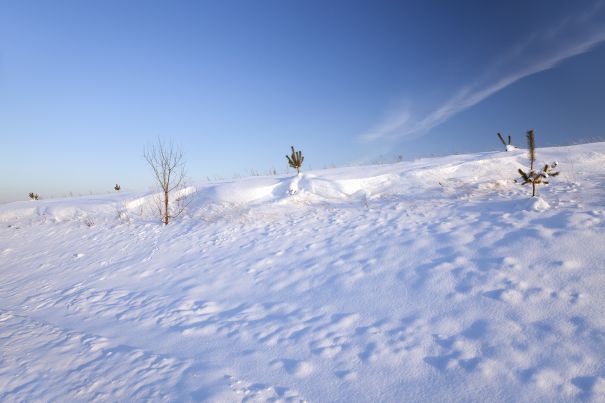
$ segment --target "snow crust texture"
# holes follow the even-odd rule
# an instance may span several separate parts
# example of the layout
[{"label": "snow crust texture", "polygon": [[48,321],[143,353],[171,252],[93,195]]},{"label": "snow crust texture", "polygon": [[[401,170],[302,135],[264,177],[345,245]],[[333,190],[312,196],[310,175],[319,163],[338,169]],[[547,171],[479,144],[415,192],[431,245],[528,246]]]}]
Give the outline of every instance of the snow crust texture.
[{"label": "snow crust texture", "polygon": [[524,150],[433,158],[390,165],[333,169],[292,176],[263,177],[204,184],[187,189],[191,201],[187,214],[165,227],[153,213],[153,194],[121,194],[0,204],[0,401],[318,401],[344,402],[461,401],[502,402],[605,401],[605,143],[536,150],[539,160],[559,160],[562,173],[532,199],[530,188],[514,183],[516,169],[528,165]]}]

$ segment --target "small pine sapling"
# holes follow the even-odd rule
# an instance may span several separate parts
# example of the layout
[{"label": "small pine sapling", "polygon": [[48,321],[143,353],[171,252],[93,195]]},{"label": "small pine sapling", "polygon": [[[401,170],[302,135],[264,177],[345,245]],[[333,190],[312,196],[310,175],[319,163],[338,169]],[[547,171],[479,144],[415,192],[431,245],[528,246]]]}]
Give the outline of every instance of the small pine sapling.
[{"label": "small pine sapling", "polygon": [[31,192],[30,191],[29,195],[28,195],[31,200],[39,200],[39,195],[35,193]]},{"label": "small pine sapling", "polygon": [[532,184],[532,197],[535,197],[536,184],[549,184],[546,178],[557,176],[561,172],[555,172],[551,170],[559,164],[556,161],[550,164],[546,164],[540,171],[534,170],[535,158],[535,139],[533,130],[527,131],[528,147],[528,153],[530,164],[530,168],[528,172],[523,171],[522,169],[518,169],[519,174],[521,175],[522,185],[528,184]]},{"label": "small pine sapling", "polygon": [[515,149],[517,148],[512,145],[512,140],[510,135],[507,136],[508,142],[508,144],[505,140],[501,133],[497,133],[497,135],[500,140],[504,146],[506,151],[510,151]]},{"label": "small pine sapling", "polygon": [[120,191],[121,189],[120,185],[118,184],[116,184],[114,188],[115,191]]},{"label": "small pine sapling", "polygon": [[302,152],[300,150],[296,152],[293,146],[291,146],[292,153],[291,156],[286,155],[287,161],[288,159],[289,166],[296,169],[298,174],[300,173],[300,169],[302,165],[304,160],[304,156],[302,156]]}]

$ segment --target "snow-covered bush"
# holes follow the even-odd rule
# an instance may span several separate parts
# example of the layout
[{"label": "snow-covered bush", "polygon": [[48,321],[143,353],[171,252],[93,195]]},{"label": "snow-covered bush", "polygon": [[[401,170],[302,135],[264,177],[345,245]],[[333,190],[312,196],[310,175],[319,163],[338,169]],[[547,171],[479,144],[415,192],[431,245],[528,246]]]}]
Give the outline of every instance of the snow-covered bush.
[{"label": "snow-covered bush", "polygon": [[519,174],[521,175],[522,185],[528,184],[532,184],[532,197],[535,197],[535,189],[537,184],[547,184],[550,182],[545,179],[559,175],[559,172],[552,171],[558,164],[556,161],[550,164],[546,164],[541,170],[534,170],[535,156],[535,139],[533,130],[527,131],[528,147],[528,152],[530,164],[530,168],[528,172],[523,171],[522,169],[518,169]]},{"label": "snow-covered bush", "polygon": [[116,206],[116,216],[118,220],[130,224],[131,220],[128,210],[125,204],[123,203],[122,203],[118,206]]},{"label": "snow-covered bush", "polygon": [[506,152],[507,151],[511,151],[516,149],[516,147],[512,145],[511,141],[511,137],[510,135],[506,136],[508,137],[508,143],[506,142],[501,134],[502,133],[497,133],[497,135],[500,140],[505,147]]}]

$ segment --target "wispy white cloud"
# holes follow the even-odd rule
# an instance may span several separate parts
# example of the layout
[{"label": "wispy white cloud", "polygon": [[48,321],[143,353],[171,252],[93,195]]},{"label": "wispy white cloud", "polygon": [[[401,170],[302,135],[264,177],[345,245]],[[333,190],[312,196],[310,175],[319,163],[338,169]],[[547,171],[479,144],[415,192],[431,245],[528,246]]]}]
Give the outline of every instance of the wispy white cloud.
[{"label": "wispy white cloud", "polygon": [[573,18],[567,17],[557,25],[539,35],[533,34],[525,41],[517,45],[506,55],[492,64],[483,75],[472,83],[462,88],[443,103],[419,118],[413,118],[408,107],[389,114],[373,128],[360,136],[361,141],[372,141],[386,139],[418,137],[460,113],[516,82],[531,75],[551,69],[567,59],[587,52],[605,40],[605,25],[601,20],[597,22],[595,18],[603,7],[603,3],[599,2],[590,10]]}]

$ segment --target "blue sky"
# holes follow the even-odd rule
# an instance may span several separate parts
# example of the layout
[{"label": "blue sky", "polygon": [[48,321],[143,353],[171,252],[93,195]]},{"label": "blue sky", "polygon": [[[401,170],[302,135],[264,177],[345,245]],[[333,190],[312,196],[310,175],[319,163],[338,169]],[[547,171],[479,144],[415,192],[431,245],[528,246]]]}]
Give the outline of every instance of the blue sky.
[{"label": "blue sky", "polygon": [[126,190],[147,190],[154,182],[142,156],[143,148],[159,137],[173,141],[184,149],[191,183],[255,171],[284,170],[290,144],[304,151],[306,169],[369,162],[401,155],[405,158],[500,149],[495,132],[509,134],[521,145],[526,129],[535,128],[539,147],[605,138],[605,5],[603,1],[285,1],[83,1],[0,1],[0,170],[3,183],[0,201],[23,199],[32,190],[46,197],[109,191],[117,181]]}]

